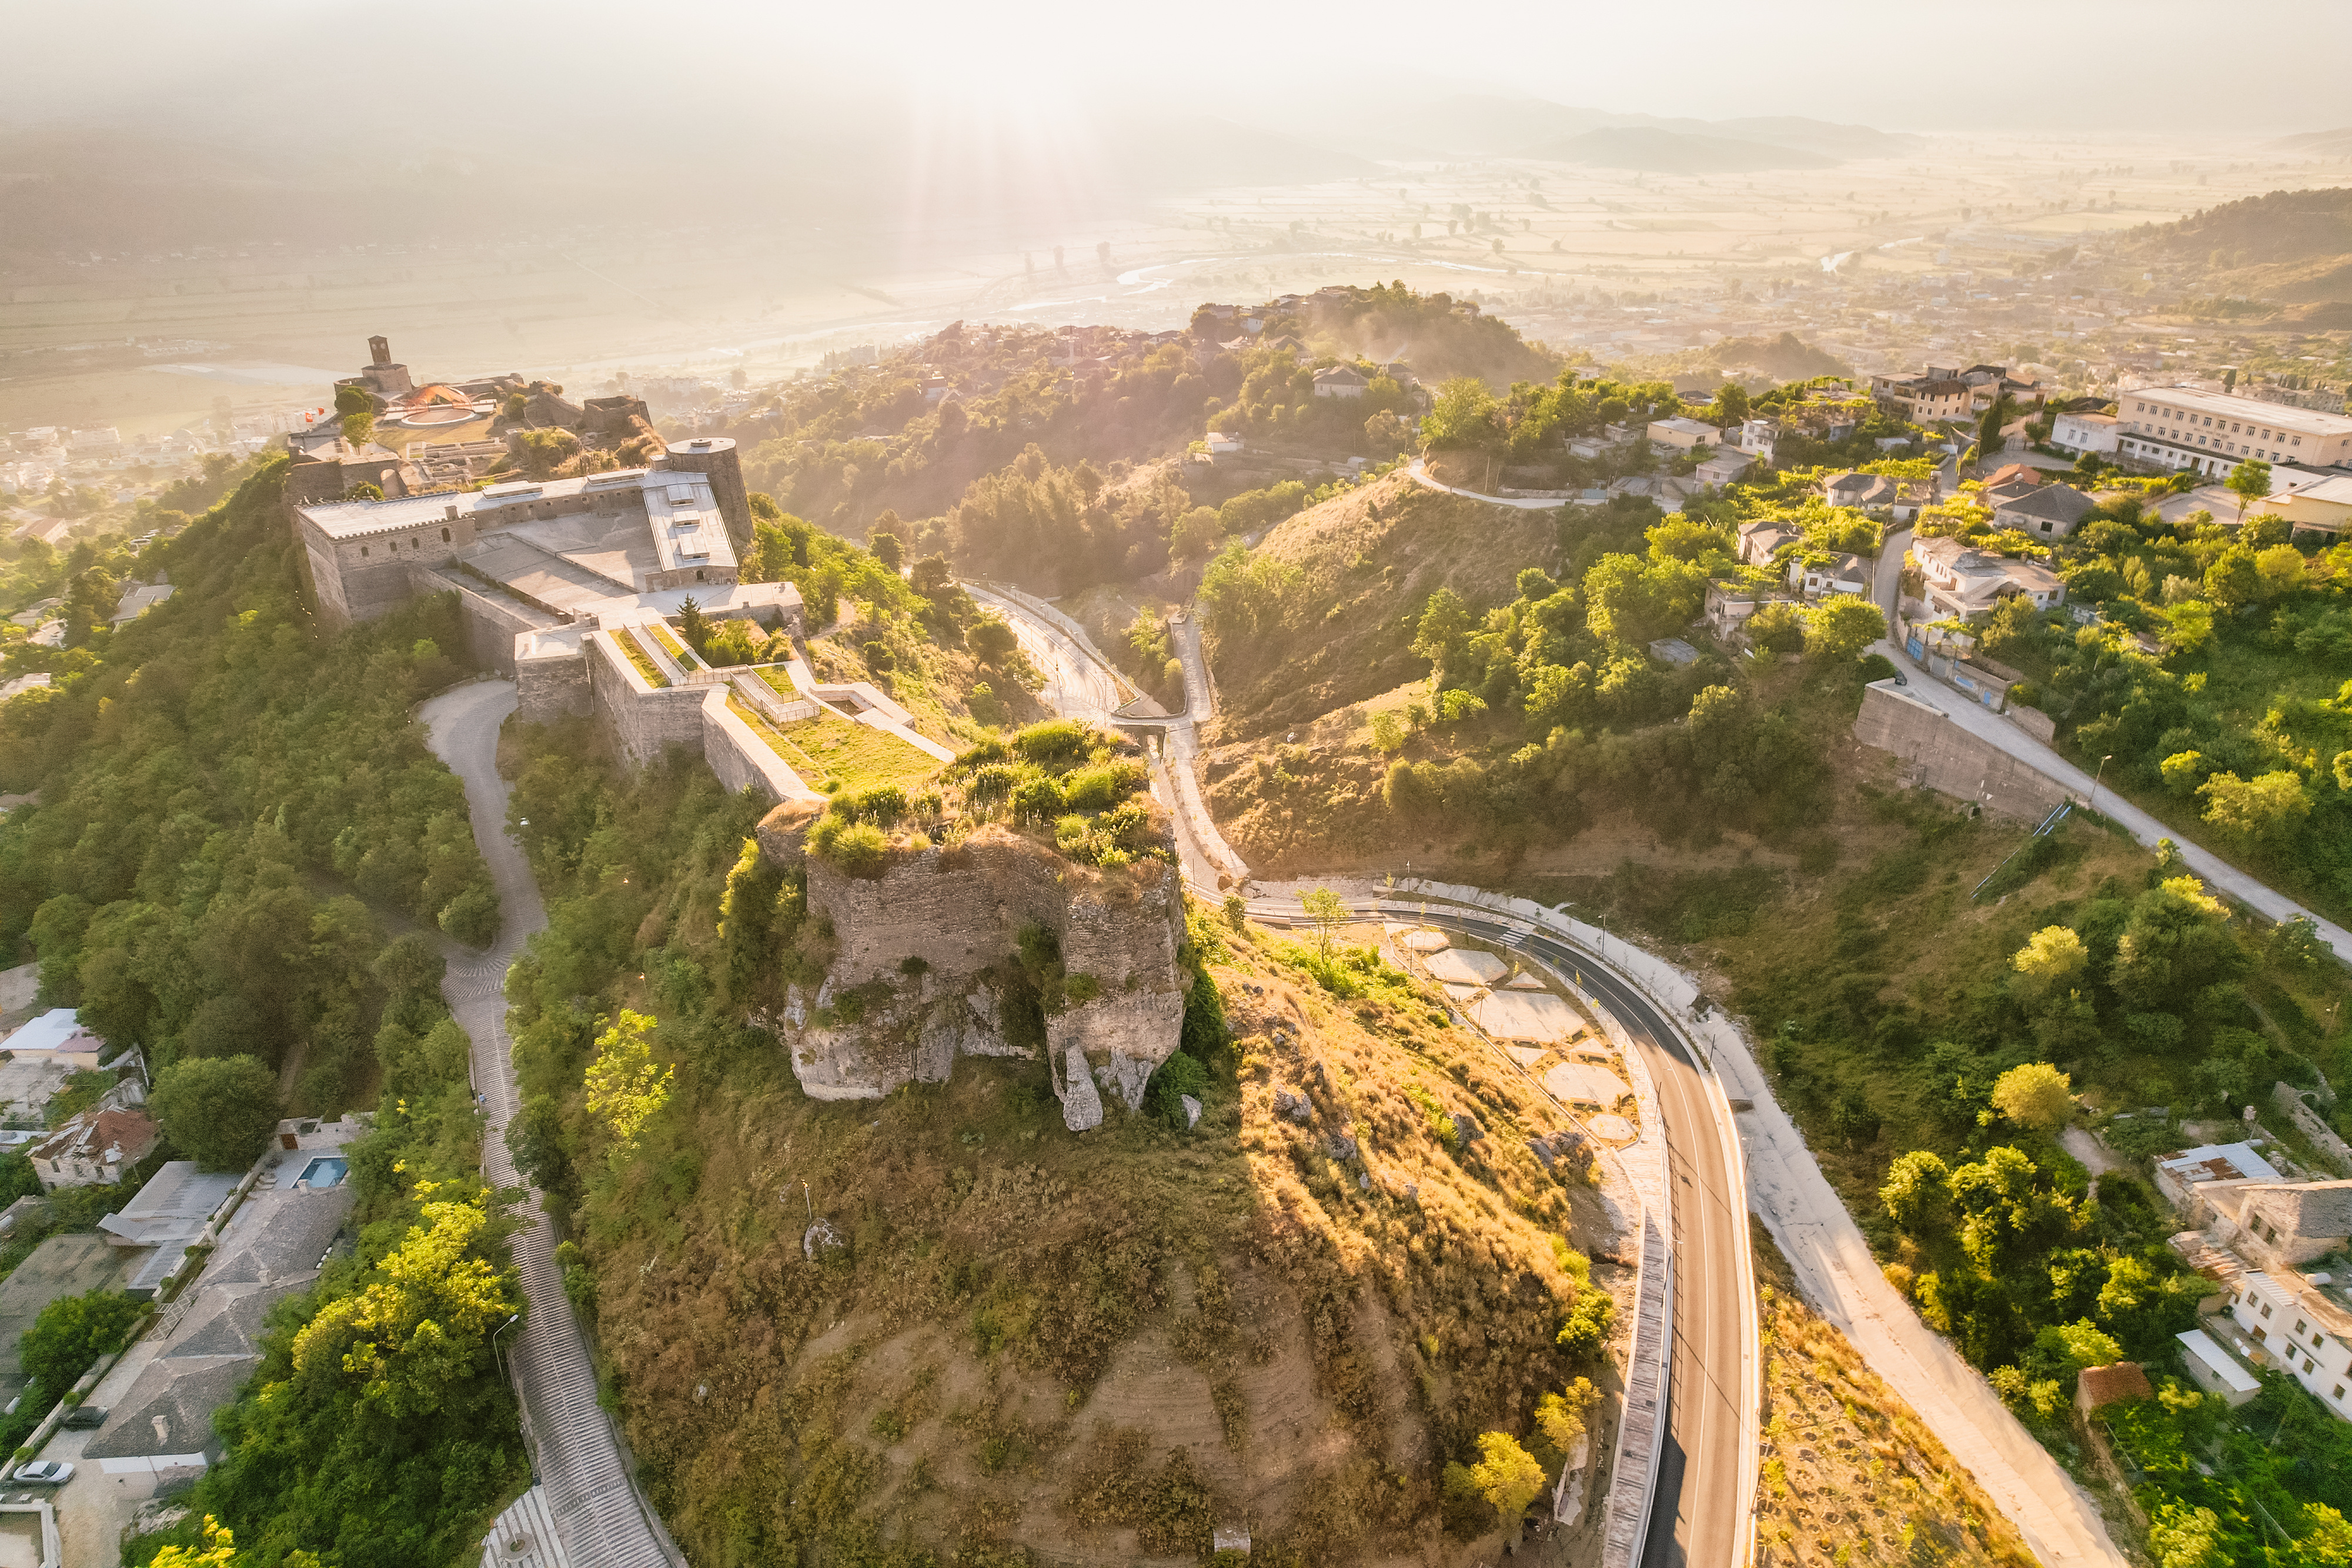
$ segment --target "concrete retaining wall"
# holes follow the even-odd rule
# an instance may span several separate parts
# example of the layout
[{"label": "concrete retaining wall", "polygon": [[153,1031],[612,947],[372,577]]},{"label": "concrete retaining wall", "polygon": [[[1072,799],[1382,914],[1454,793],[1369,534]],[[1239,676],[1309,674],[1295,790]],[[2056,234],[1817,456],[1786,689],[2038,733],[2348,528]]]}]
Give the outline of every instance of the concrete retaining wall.
[{"label": "concrete retaining wall", "polygon": [[1869,685],[1852,732],[1858,741],[1897,757],[1903,781],[1980,805],[1984,810],[2016,818],[2037,821],[2072,796],[2058,783],[1959,727],[1937,709],[1906,695],[1886,682]]}]

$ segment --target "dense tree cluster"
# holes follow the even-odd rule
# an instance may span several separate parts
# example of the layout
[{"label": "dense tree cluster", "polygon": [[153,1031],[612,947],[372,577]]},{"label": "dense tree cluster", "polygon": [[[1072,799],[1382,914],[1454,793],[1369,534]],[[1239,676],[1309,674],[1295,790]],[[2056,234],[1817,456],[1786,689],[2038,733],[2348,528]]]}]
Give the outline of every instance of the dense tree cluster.
[{"label": "dense tree cluster", "polygon": [[258,1056],[274,1069],[299,1055],[302,1102],[331,1109],[373,1079],[367,1049],[384,995],[372,970],[386,919],[420,918],[465,941],[486,942],[496,928],[496,901],[469,831],[461,786],[425,749],[410,706],[460,673],[442,648],[464,646],[452,603],[434,598],[329,642],[312,625],[278,502],[284,467],[277,463],[248,477],[235,497],[142,557],[142,570],[166,569],[180,590],[173,599],[110,635],[87,666],[0,711],[0,783],[41,796],[0,821],[0,941],[32,940],[47,1001],[73,1007],[115,1047],[142,1046],[157,1069],[185,1057]]},{"label": "dense tree cluster", "polygon": [[2299,549],[2278,517],[2260,515],[2233,528],[2196,512],[2170,525],[2128,493],[2101,506],[2081,527],[2061,566],[2073,603],[2099,612],[2090,625],[2013,600],[1998,612],[1984,634],[1984,652],[2029,675],[2028,697],[2057,718],[2074,752],[2095,767],[2110,756],[2105,775],[2185,822],[2200,822],[2214,841],[2271,880],[2337,914],[2352,907],[2352,545]]}]

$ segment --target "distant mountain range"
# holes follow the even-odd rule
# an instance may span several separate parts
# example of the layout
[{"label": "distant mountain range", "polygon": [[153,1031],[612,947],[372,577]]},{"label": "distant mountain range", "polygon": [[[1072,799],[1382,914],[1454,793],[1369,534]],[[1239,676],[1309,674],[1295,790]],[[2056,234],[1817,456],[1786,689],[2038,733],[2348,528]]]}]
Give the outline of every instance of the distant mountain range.
[{"label": "distant mountain range", "polygon": [[[1524,157],[1668,172],[1706,172],[1823,166],[1840,162],[1914,154],[1927,144],[1919,136],[1790,116],[1738,118],[1717,121],[1612,112],[1535,99],[1475,94],[1413,95],[1391,92],[1367,96],[1360,103],[1334,106],[1318,98],[1312,123],[1278,120],[1295,135],[1371,157],[1401,162],[1452,158]],[[1633,137],[1596,135],[1630,131],[1646,133]]]},{"label": "distant mountain range", "polygon": [[2352,126],[2333,130],[2304,133],[2281,139],[2266,144],[2265,151],[2290,154],[2318,157],[2352,156]]},{"label": "distant mountain range", "polygon": [[1700,174],[1831,167],[1841,160],[1786,146],[1722,136],[1686,133],[1651,127],[1610,127],[1526,150],[1521,157],[1649,172]]}]

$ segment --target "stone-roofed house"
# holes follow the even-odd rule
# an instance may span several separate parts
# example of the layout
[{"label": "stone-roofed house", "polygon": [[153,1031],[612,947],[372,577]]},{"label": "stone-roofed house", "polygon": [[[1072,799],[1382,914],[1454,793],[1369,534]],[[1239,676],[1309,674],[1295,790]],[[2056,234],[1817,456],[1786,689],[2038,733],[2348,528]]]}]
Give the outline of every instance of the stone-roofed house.
[{"label": "stone-roofed house", "polygon": [[1370,385],[1367,380],[1354,366],[1342,364],[1324,368],[1314,372],[1314,395],[1319,398],[1336,398],[1355,399],[1364,396]]},{"label": "stone-roofed house", "polygon": [[1896,479],[1889,476],[1848,472],[1831,476],[1822,484],[1822,497],[1832,506],[1869,512],[1885,511],[1896,522],[1914,519],[1923,505],[1934,499],[1934,486]]},{"label": "stone-roofed house", "polygon": [[2011,528],[2042,538],[2063,538],[2069,536],[2096,505],[2088,495],[2065,485],[2053,484],[2034,487],[1999,502],[1993,508],[1993,525],[1999,528]]},{"label": "stone-roofed house", "polygon": [[111,1107],[84,1112],[71,1118],[26,1151],[45,1191],[54,1191],[60,1187],[117,1184],[153,1150],[162,1134],[156,1124],[142,1112]]},{"label": "stone-roofed house", "polygon": [[1738,530],[1738,558],[1743,564],[1758,566],[1767,565],[1783,546],[1801,541],[1803,535],[1793,526],[1776,521],[1765,520],[1742,524]]},{"label": "stone-roofed house", "polygon": [[2239,1230],[2249,1234],[2259,1243],[2258,1250],[2286,1264],[2298,1266],[2316,1260],[2352,1242],[2352,1179],[2309,1183],[2249,1186],[2235,1190],[2234,1204],[2217,1199],[2216,1206],[2232,1219]]},{"label": "stone-roofed house", "polygon": [[1926,605],[1930,618],[1946,616],[1973,620],[1987,618],[2006,600],[2024,596],[2038,609],[2048,609],[2064,601],[2066,586],[2056,574],[2034,563],[2011,559],[1970,548],[1956,538],[1938,538],[1915,541],[1911,553],[1921,568]]},{"label": "stone-roofed house", "polygon": [[126,1387],[102,1387],[109,1417],[83,1451],[86,1458],[192,1459],[218,1452],[211,1415],[232,1398],[259,1361],[259,1343],[269,1309],[279,1300],[313,1283],[350,1213],[354,1196],[348,1183],[331,1187],[257,1190],[226,1225],[214,1254],[181,1297],[170,1332],[136,1344],[108,1381],[125,1380]]},{"label": "stone-roofed house", "polygon": [[1723,444],[1723,430],[1706,423],[1684,416],[1649,422],[1645,432],[1646,438],[1654,444],[1687,452],[1700,446],[1715,447]]},{"label": "stone-roofed house", "polygon": [[1809,560],[1801,556],[1790,560],[1788,584],[1810,600],[1832,594],[1866,594],[1870,577],[1870,564],[1859,556],[1843,552],[1832,554],[1823,559]]}]

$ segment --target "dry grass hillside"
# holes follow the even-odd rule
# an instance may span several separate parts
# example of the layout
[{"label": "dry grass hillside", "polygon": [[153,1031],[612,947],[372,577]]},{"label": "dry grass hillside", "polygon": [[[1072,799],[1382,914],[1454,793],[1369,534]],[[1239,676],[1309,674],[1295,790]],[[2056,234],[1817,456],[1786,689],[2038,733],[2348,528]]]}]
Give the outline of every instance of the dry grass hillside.
[{"label": "dry grass hillside", "polygon": [[[1612,1372],[1571,1363],[1554,1338],[1582,1291],[1629,1292],[1598,1191],[1539,1166],[1526,1140],[1560,1126],[1548,1102],[1445,1017],[1440,998],[1377,963],[1345,967],[1347,1000],[1314,981],[1286,937],[1195,925],[1235,1040],[1193,1131],[1121,1113],[1083,1137],[1066,1133],[1038,1064],[965,1059],[946,1085],[908,1087],[882,1102],[814,1103],[767,1057],[679,1061],[675,1110],[648,1125],[640,1155],[594,1179],[581,1213],[600,1346],[656,1502],[698,1565],[804,1561],[918,1563],[1180,1562],[1206,1556],[1213,1526],[1245,1526],[1263,1562],[1440,1564],[1493,1561],[1501,1541],[1492,1508],[1444,1493],[1445,1463],[1472,1458],[1482,1430],[1509,1430],[1557,1471],[1534,1420],[1538,1402],[1581,1371],[1613,1393]],[[1278,1114],[1276,1094],[1304,1096],[1307,1116]]]},{"label": "dry grass hillside", "polygon": [[1426,673],[1426,664],[1410,653],[1415,624],[1432,591],[1446,585],[1477,607],[1512,599],[1515,575],[1525,566],[1557,567],[1560,553],[1555,514],[1499,507],[1433,490],[1400,472],[1347,493],[1281,522],[1258,545],[1252,557],[1294,577],[1284,591],[1292,612],[1280,629],[1244,640],[1209,638],[1209,653],[1220,686],[1224,730],[1232,736],[1259,736],[1363,699]]},{"label": "dry grass hillside", "polygon": [[1948,1568],[2030,1568],[2034,1560],[2016,1531],[1932,1431],[1868,1368],[1843,1334],[1811,1311],[1796,1293],[1793,1273],[1763,1227],[1751,1220],[1765,1359],[1762,1462],[1756,1534],[1758,1568],[1842,1568],[1852,1563],[1934,1563]]}]

